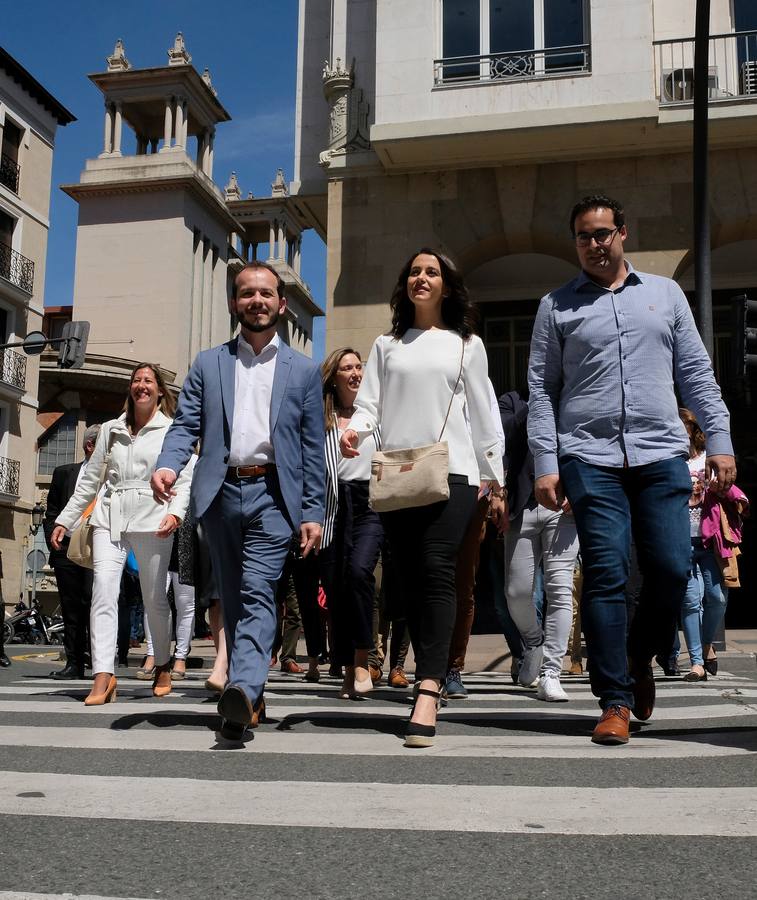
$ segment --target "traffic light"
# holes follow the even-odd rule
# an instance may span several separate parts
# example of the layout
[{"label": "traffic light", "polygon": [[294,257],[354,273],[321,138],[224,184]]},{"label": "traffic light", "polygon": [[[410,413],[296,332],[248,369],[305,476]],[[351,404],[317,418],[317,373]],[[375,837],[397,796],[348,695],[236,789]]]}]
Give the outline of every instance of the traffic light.
[{"label": "traffic light", "polygon": [[79,368],[84,365],[87,343],[91,323],[87,321],[70,321],[64,324],[61,334],[61,342],[59,346],[58,367],[63,368]]}]

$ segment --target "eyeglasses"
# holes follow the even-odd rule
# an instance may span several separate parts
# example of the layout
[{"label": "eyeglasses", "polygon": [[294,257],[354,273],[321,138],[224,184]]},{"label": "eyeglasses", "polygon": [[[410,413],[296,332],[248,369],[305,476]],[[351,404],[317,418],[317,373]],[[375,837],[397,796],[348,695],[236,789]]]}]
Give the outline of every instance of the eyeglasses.
[{"label": "eyeglasses", "polygon": [[576,243],[580,246],[589,246],[594,241],[601,246],[605,246],[611,243],[615,235],[619,230],[617,227],[613,229],[599,229],[593,232],[578,232],[575,236]]},{"label": "eyeglasses", "polygon": [[353,365],[339,366],[338,369],[339,372],[350,372],[354,371],[358,372],[362,372],[363,367],[362,364],[351,364]]}]

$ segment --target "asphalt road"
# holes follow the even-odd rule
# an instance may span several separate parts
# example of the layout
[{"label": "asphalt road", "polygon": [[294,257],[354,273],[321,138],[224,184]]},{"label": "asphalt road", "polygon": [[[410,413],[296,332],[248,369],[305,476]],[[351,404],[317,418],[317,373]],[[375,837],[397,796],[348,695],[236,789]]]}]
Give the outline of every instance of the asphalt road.
[{"label": "asphalt road", "polygon": [[[379,687],[366,701],[339,701],[334,678],[313,685],[273,672],[267,691],[270,719],[245,746],[232,747],[218,738],[215,704],[203,688],[203,674],[192,670],[167,699],[153,699],[147,683],[121,677],[117,703],[96,709],[82,706],[88,682],[57,683],[46,677],[55,660],[17,658],[10,669],[0,670],[0,898],[68,895],[119,898],[299,897],[320,898],[573,898],[701,896],[753,897],[757,875],[757,669],[753,656],[721,659],[721,674],[700,685],[659,677],[657,712],[647,724],[638,724],[629,746],[612,748],[592,746],[589,737],[598,712],[585,678],[564,678],[571,702],[545,705],[501,673],[479,673],[465,678],[472,695],[443,709],[433,750],[404,750],[400,735],[409,710],[408,693]],[[14,658],[40,649],[11,647]]]}]

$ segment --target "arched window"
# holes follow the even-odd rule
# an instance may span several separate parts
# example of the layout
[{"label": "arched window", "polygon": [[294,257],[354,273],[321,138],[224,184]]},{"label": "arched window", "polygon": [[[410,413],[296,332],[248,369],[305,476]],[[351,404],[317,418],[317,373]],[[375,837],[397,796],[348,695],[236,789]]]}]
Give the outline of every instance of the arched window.
[{"label": "arched window", "polygon": [[77,457],[76,437],[78,417],[76,411],[68,411],[43,435],[39,442],[38,463],[38,475],[50,475],[57,466],[75,462]]}]

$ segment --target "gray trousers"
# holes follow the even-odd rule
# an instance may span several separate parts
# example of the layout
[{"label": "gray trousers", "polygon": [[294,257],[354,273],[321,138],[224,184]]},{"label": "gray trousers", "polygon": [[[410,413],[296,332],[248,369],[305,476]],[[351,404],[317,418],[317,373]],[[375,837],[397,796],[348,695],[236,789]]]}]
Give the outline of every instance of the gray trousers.
[{"label": "gray trousers", "polygon": [[[510,614],[521,634],[525,648],[544,644],[544,655],[540,674],[560,676],[572,623],[572,604],[573,574],[579,547],[575,523],[572,515],[548,510],[540,505],[533,509],[527,508],[511,522],[509,531],[505,533],[505,591]],[[535,576],[539,564],[543,564],[545,596],[543,627],[539,624],[533,598]]]}]

